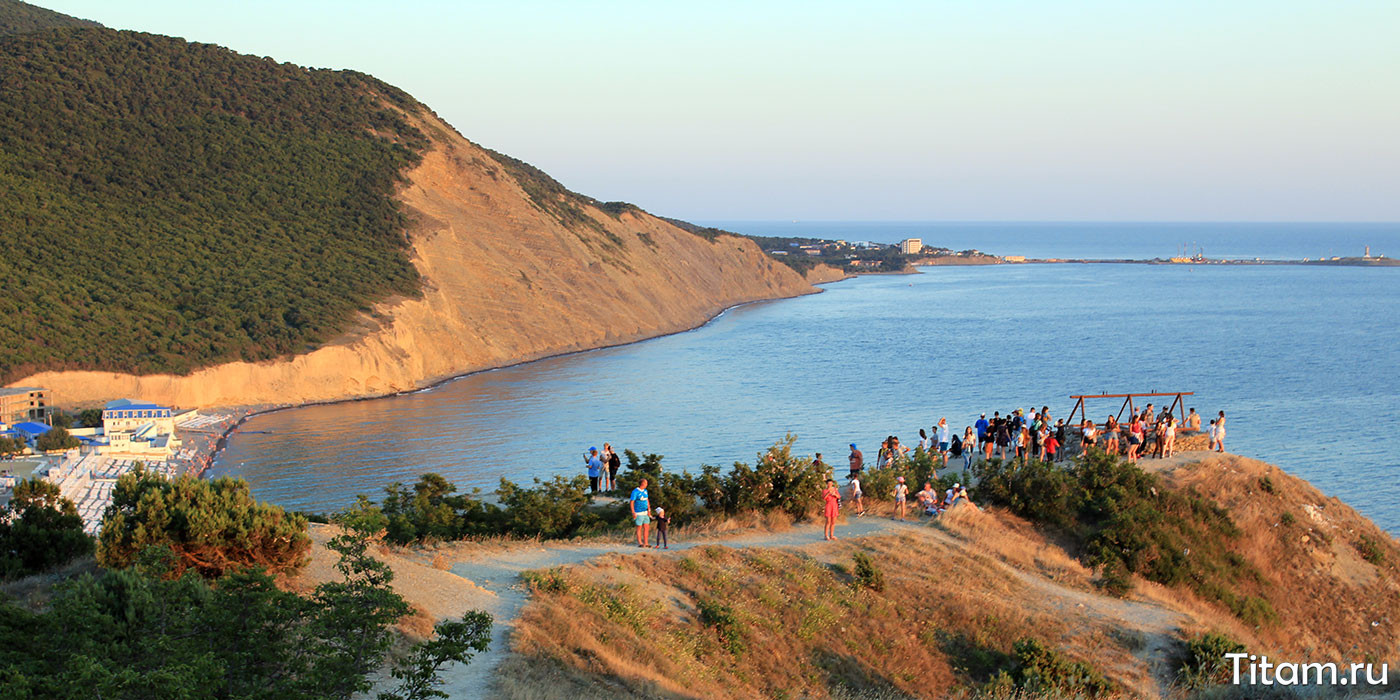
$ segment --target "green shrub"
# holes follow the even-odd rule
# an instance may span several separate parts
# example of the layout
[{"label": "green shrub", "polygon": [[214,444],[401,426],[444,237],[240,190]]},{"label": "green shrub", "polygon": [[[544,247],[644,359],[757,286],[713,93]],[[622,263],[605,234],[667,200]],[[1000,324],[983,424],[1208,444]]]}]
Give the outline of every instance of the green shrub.
[{"label": "green shrub", "polygon": [[1113,690],[1113,684],[1099,671],[1087,663],[1071,661],[1045,644],[1032,638],[1024,638],[1013,643],[1014,666],[1012,670],[1004,673],[994,685],[1010,682],[1014,687],[1035,695],[1095,698],[1107,694]]},{"label": "green shrub", "polygon": [[1385,551],[1380,541],[1367,535],[1361,535],[1353,543],[1354,548],[1368,562],[1376,566],[1381,566],[1385,560]]},{"label": "green shrub", "polygon": [[175,555],[169,574],[177,578],[189,568],[211,579],[242,568],[260,567],[275,575],[293,571],[304,565],[310,545],[304,517],[286,513],[281,507],[253,500],[246,481],[226,477],[208,480],[186,475],[169,480],[140,466],[119,479],[112,493],[112,502],[106,512],[97,550],[98,563],[110,569],[133,566],[142,550],[152,547],[164,547]]},{"label": "green shrub", "polygon": [[532,592],[565,593],[572,589],[567,575],[559,566],[550,569],[525,571],[520,574],[520,578]]},{"label": "green shrub", "polygon": [[730,606],[711,599],[703,598],[696,601],[701,624],[705,626],[714,628],[722,646],[731,653],[737,655],[743,653],[744,647],[742,632],[742,625]]},{"label": "green shrub", "polygon": [[858,588],[863,588],[878,592],[883,592],[885,588],[885,581],[883,573],[874,563],[866,553],[857,552],[853,554],[854,564],[854,585]]},{"label": "green shrub", "polygon": [[39,479],[31,479],[16,483],[8,506],[0,507],[0,578],[11,579],[45,571],[92,551],[93,541],[83,530],[83,522],[72,502],[61,497],[58,485]]},{"label": "green shrub", "polygon": [[1271,494],[1275,494],[1275,487],[1269,476],[1261,476],[1258,480],[1258,485],[1261,491]]},{"label": "green shrub", "polygon": [[1082,559],[1106,572],[1101,584],[1126,593],[1130,573],[1167,586],[1183,586],[1220,603],[1254,625],[1277,619],[1267,601],[1239,590],[1241,586],[1259,588],[1260,574],[1244,559],[1231,551],[1231,543],[1239,537],[1239,529],[1224,510],[1191,489],[1176,491],[1167,488],[1158,477],[1103,451],[1096,451],[1063,469],[1042,462],[1008,463],[995,460],[978,465],[980,481],[973,496],[992,504],[1006,507],[1022,517],[1055,527],[1068,535],[1078,544]]},{"label": "green shrub", "polygon": [[1099,588],[1110,595],[1121,598],[1125,597],[1132,591],[1134,584],[1131,575],[1121,561],[1113,561],[1103,567],[1101,578],[1095,583]]},{"label": "green shrub", "polygon": [[582,515],[584,507],[590,500],[588,479],[583,476],[576,476],[571,479],[556,476],[547,481],[534,480],[535,488],[523,488],[503,478],[497,491],[504,514],[502,521],[505,531],[511,534],[528,537],[557,538],[570,536],[585,524]]},{"label": "green shrub", "polygon": [[1292,512],[1286,511],[1280,515],[1280,523],[1285,526],[1291,526],[1296,523],[1296,519]]},{"label": "green shrub", "polygon": [[1178,677],[1184,686],[1193,690],[1230,683],[1232,679],[1233,662],[1225,658],[1225,654],[1245,652],[1244,645],[1226,635],[1218,633],[1206,633],[1188,640],[1185,645],[1185,653],[1178,666]]}]

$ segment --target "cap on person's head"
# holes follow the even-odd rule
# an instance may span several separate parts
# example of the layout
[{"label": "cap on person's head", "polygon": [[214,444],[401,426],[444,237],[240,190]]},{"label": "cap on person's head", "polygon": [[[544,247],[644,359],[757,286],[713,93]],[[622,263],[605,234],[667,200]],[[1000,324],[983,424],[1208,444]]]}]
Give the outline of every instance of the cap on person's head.
[{"label": "cap on person's head", "polygon": [[897,482],[900,483],[904,483],[906,479],[902,476],[901,476],[897,478]]},{"label": "cap on person's head", "polygon": [[961,488],[961,484],[959,483],[955,483],[954,487],[952,487],[956,490]]},{"label": "cap on person's head", "polygon": [[986,416],[985,412],[981,413],[980,417],[985,418]]},{"label": "cap on person's head", "polygon": [[589,450],[591,452],[597,452],[598,448],[596,447],[590,447]]},{"label": "cap on person's head", "polygon": [[850,443],[849,446],[852,449],[856,449],[856,444],[854,443]]}]

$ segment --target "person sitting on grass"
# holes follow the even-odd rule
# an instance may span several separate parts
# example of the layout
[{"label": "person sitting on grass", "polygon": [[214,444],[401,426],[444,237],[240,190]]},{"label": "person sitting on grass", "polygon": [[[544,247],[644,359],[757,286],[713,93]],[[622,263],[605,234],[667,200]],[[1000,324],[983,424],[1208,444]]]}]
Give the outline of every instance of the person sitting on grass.
[{"label": "person sitting on grass", "polygon": [[931,482],[925,482],[923,489],[916,495],[919,503],[923,510],[924,514],[934,516],[938,515],[938,498],[937,493],[932,487]]},{"label": "person sitting on grass", "polygon": [[648,549],[649,545],[651,514],[647,489],[648,483],[647,479],[643,478],[631,494],[630,506],[636,528],[636,540],[639,547]]},{"label": "person sitting on grass", "polygon": [[893,492],[898,519],[902,521],[906,519],[907,498],[908,490],[904,476],[897,477],[897,483]]}]

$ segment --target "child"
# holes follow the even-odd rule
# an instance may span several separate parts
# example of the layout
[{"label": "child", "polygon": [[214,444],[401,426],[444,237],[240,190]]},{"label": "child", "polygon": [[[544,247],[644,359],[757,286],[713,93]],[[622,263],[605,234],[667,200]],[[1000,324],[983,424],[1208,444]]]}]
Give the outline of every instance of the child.
[{"label": "child", "polygon": [[656,539],[656,543],[664,549],[669,549],[669,545],[667,537],[667,527],[670,519],[666,516],[664,508],[658,507],[654,511],[653,521],[655,525]]},{"label": "child", "polygon": [[863,495],[860,482],[857,476],[853,476],[849,477],[852,501],[857,510],[857,517],[865,517],[865,510],[863,502]]},{"label": "child", "polygon": [[894,490],[894,498],[899,520],[905,520],[906,513],[908,488],[905,482],[905,478],[901,476],[897,478],[897,484]]},{"label": "child", "polygon": [[1056,461],[1056,457],[1060,444],[1054,433],[1049,433],[1045,439],[1043,446],[1045,453],[1045,461],[1052,462]]}]

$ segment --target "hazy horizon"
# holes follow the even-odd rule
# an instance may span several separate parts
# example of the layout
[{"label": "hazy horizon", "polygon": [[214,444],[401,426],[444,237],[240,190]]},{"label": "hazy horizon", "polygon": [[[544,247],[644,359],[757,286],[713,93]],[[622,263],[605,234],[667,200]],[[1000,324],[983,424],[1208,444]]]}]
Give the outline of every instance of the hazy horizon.
[{"label": "hazy horizon", "polygon": [[655,213],[691,220],[1138,222],[1395,222],[1400,210],[1400,92],[1386,88],[1400,83],[1400,4],[1381,2],[1114,3],[1110,2],[867,3],[723,2],[694,6],[624,2],[449,3],[267,2],[52,0],[36,4],[114,27],[174,35],[303,65],[360,70],[408,90],[472,140],[540,166],[570,188],[603,200],[627,200]]}]

